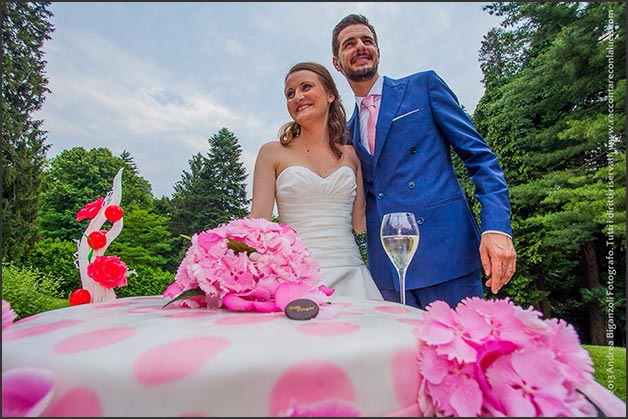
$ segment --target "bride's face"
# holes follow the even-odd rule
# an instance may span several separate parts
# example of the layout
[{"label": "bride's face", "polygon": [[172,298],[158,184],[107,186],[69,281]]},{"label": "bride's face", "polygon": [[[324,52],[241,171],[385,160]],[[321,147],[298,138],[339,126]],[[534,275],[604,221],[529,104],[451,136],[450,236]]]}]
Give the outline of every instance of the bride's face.
[{"label": "bride's face", "polygon": [[299,70],[289,75],[286,80],[285,87],[285,95],[287,103],[287,109],[291,117],[302,126],[314,123],[326,122],[328,116],[330,103],[334,100],[334,96],[326,91],[317,75],[311,71],[303,70]]}]

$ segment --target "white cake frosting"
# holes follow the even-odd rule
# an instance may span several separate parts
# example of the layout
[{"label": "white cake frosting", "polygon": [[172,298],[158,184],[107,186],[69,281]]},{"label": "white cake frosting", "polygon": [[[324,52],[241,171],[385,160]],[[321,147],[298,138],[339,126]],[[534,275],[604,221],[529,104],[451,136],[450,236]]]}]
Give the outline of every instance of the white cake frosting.
[{"label": "white cake frosting", "polygon": [[81,305],[46,312],[17,322],[3,332],[2,359],[3,370],[22,367],[39,367],[49,369],[54,375],[54,395],[43,416],[277,416],[290,414],[291,410],[320,406],[344,406],[363,416],[419,416],[417,400],[418,382],[416,359],[418,341],[414,332],[423,311],[391,302],[330,297],[331,305],[323,308],[315,319],[301,321],[289,319],[282,313],[235,312],[219,309],[162,308],[169,300],[160,296],[122,298],[111,302]]}]

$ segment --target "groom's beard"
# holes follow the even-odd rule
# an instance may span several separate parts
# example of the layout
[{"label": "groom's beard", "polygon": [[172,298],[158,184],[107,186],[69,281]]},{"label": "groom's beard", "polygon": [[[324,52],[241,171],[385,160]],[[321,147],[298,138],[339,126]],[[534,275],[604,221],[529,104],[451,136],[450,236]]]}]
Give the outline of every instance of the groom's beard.
[{"label": "groom's beard", "polygon": [[347,78],[352,81],[357,82],[361,82],[373,78],[377,73],[377,65],[373,65],[375,66],[360,69],[356,70],[350,70],[347,74]]}]

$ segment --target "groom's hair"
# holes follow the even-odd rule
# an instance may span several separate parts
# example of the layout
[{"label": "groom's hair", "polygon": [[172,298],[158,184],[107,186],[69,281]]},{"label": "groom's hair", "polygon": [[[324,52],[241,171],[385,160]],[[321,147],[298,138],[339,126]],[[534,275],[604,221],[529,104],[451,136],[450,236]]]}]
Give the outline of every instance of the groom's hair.
[{"label": "groom's hair", "polygon": [[338,37],[341,31],[349,25],[360,24],[367,26],[372,33],[374,38],[375,45],[378,47],[378,41],[376,32],[373,26],[369,22],[368,18],[362,15],[358,14],[349,14],[339,21],[334,28],[332,32],[332,52],[334,57],[338,57],[339,46],[340,48]]}]

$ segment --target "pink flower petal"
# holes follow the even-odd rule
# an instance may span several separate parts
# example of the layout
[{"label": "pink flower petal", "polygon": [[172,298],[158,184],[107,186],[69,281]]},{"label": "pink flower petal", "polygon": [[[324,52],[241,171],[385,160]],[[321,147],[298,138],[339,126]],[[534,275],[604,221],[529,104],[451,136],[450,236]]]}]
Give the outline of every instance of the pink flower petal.
[{"label": "pink flower petal", "polygon": [[303,294],[310,290],[311,287],[307,284],[303,283],[291,282],[284,282],[276,288],[275,295],[275,302],[277,306],[280,310],[284,310],[287,305],[292,301],[296,299],[302,298]]},{"label": "pink flower petal", "polygon": [[455,389],[451,396],[450,402],[452,407],[460,417],[474,417],[480,415],[482,403],[482,393],[477,382],[472,379],[468,379],[465,377],[460,381],[460,385]]},{"label": "pink flower petal", "polygon": [[267,313],[281,311],[283,310],[279,308],[274,301],[254,301],[254,306],[257,311],[264,313]]},{"label": "pink flower petal", "polygon": [[335,291],[335,289],[326,287],[324,284],[322,284],[317,288],[327,296],[331,296]]},{"label": "pink flower petal", "polygon": [[240,297],[235,294],[228,294],[223,297],[223,301],[224,307],[230,310],[235,311],[250,311],[254,309],[254,304],[252,301],[244,299]]},{"label": "pink flower petal", "polygon": [[38,416],[42,414],[49,404],[52,399],[54,386],[54,379],[53,374],[49,370],[37,368],[15,368],[2,373],[2,417],[15,417]]}]

